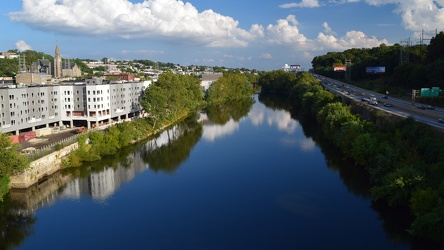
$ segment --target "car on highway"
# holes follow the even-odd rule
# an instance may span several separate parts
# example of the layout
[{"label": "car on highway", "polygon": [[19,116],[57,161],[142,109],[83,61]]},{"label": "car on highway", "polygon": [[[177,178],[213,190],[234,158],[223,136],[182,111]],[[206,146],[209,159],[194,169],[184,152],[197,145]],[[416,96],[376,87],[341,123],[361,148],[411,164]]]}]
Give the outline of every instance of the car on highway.
[{"label": "car on highway", "polygon": [[382,98],[384,99],[388,99],[388,96],[387,95],[383,95]]},{"label": "car on highway", "polygon": [[427,108],[423,105],[419,105],[415,107],[419,108],[417,109],[421,109],[425,110]]},{"label": "car on highway", "polygon": [[388,103],[384,103],[383,106],[388,107],[392,107],[392,105]]},{"label": "car on highway", "polygon": [[427,107],[426,105],[426,108],[431,110],[435,110],[435,106],[428,105]]},{"label": "car on highway", "polygon": [[444,118],[439,118],[438,121],[440,123],[444,123]]}]

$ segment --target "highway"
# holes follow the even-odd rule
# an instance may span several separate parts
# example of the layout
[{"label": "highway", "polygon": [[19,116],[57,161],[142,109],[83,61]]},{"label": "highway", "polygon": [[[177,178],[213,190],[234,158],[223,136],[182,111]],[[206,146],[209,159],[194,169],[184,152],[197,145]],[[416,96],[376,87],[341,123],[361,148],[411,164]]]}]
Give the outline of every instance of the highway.
[{"label": "highway", "polygon": [[[313,74],[316,79],[320,81],[323,86],[331,92],[340,96],[345,96],[351,99],[362,102],[376,109],[403,117],[410,117],[419,122],[426,124],[444,131],[444,123],[441,123],[437,120],[444,118],[444,109],[436,107],[434,110],[430,108],[434,108],[421,103],[416,102],[414,106],[412,105],[412,101],[408,101],[390,96],[386,96],[379,93],[367,90],[339,81],[319,75]],[[361,100],[364,98],[369,98],[375,96],[378,100],[378,105],[371,105]]]}]

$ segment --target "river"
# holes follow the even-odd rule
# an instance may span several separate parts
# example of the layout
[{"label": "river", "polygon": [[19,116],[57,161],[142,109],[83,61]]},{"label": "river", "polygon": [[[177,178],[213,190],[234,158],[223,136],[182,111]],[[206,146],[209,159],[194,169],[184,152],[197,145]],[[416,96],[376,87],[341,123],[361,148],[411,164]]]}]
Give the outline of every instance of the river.
[{"label": "river", "polygon": [[259,100],[257,95],[253,101],[210,109],[190,117],[151,139],[121,151],[117,155],[89,164],[81,168],[65,170],[26,190],[11,190],[10,195],[0,206],[0,249],[181,249],[361,249],[424,249],[425,243],[409,238],[406,229],[408,216],[372,203],[369,197],[366,175],[324,141],[314,123],[300,121],[273,100]]}]

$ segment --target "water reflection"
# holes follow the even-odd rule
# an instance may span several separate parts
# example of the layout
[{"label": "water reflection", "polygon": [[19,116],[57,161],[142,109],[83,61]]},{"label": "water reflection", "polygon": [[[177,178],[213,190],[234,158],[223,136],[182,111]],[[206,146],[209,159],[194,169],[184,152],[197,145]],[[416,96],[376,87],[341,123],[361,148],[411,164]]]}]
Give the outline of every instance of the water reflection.
[{"label": "water reflection", "polygon": [[220,124],[222,125],[226,123],[231,119],[237,122],[242,118],[247,116],[251,109],[255,99],[251,98],[252,99],[246,99],[241,101],[233,102],[228,103],[223,105],[216,105],[210,106],[205,109],[206,115],[207,113],[208,120],[216,124]]},{"label": "water reflection", "polygon": [[26,213],[26,211],[23,211],[21,204],[17,203],[9,197],[4,197],[4,201],[0,203],[0,249],[11,249],[20,245],[23,240],[34,233],[33,226],[37,220],[32,214]]},{"label": "water reflection", "polygon": [[[193,115],[153,138],[133,147],[122,150],[112,157],[106,158],[99,162],[88,164],[81,168],[72,169],[57,173],[49,179],[26,190],[11,190],[10,195],[6,202],[0,204],[0,249],[8,249],[18,245],[27,237],[33,233],[33,226],[36,221],[34,214],[40,208],[54,204],[59,199],[72,199],[77,200],[83,197],[90,197],[99,203],[106,204],[123,184],[132,180],[140,173],[150,170],[156,173],[173,173],[189,158],[191,151],[202,137],[209,142],[234,133],[239,130],[240,122],[250,122],[254,128],[264,124],[276,128],[284,134],[292,134],[302,126],[306,139],[293,139],[297,136],[282,136],[279,142],[288,147],[297,147],[304,151],[312,151],[318,144],[323,152],[329,169],[338,173],[345,187],[352,193],[364,199],[368,199],[368,182],[362,169],[357,168],[333,147],[328,142],[323,140],[320,130],[311,121],[300,118],[296,121],[294,113],[290,113],[287,105],[280,100],[266,99],[262,98],[261,103],[255,103],[251,101],[222,108],[218,112],[217,107],[210,108],[205,112]],[[286,211],[296,215],[300,215],[313,221],[324,219],[319,217],[328,207],[325,197],[321,197],[314,192],[289,190],[277,196],[275,202]],[[401,223],[405,217],[401,215],[394,216],[385,209],[373,204],[373,209],[378,212],[387,236],[394,242],[407,245],[410,240],[404,229],[405,225]],[[264,103],[272,105],[273,111],[266,107]]]},{"label": "water reflection", "polygon": [[27,189],[11,189],[10,194],[11,199],[17,205],[16,210],[23,214],[31,215],[40,208],[53,205],[58,199],[78,199],[83,196],[88,196],[99,202],[104,202],[111,197],[121,185],[132,180],[136,175],[147,170],[171,172],[188,156],[191,149],[199,139],[202,133],[202,126],[197,121],[197,116],[192,116],[188,119],[181,122],[141,145],[136,145],[132,147],[122,150],[117,154],[111,157],[104,158],[99,162],[86,163],[83,167],[68,169],[56,173],[49,178]]},{"label": "water reflection", "polygon": [[150,167],[150,169],[156,172],[161,171],[168,173],[174,173],[183,161],[184,161],[189,157],[191,150],[202,137],[202,124],[198,120],[198,115],[196,114],[189,117],[184,121],[165,131],[154,139],[148,142],[141,147],[141,154],[142,158]]},{"label": "water reflection", "polygon": [[[308,150],[315,145],[319,145],[326,160],[328,168],[338,173],[341,180],[349,192],[364,199],[370,200],[370,182],[365,169],[358,167],[334,146],[324,138],[321,128],[317,126],[317,122],[308,117],[302,117],[298,115],[298,111],[290,108],[289,103],[281,100],[282,99],[268,96],[262,96],[259,100],[276,110],[283,109],[291,110],[291,116],[298,120],[302,127],[306,140]],[[395,244],[401,246],[409,245],[413,249],[427,249],[432,250],[442,249],[442,245],[425,240],[417,239],[410,237],[407,230],[411,222],[411,216],[408,211],[391,208],[379,203],[371,203],[372,209],[378,213],[384,230],[387,237]],[[278,198],[279,204],[292,212],[303,214],[309,217],[313,215],[312,212],[328,205],[322,203],[320,197],[315,197],[308,194],[304,193],[302,194],[286,194]],[[320,206],[314,206],[317,202]],[[309,206],[303,204],[311,204]]]},{"label": "water reflection", "polygon": [[204,128],[202,137],[205,141],[214,142],[216,139],[225,137],[234,133],[239,129],[239,121],[248,115],[254,103],[254,99],[247,99],[242,101],[237,102],[233,102],[223,105],[215,105],[207,107],[204,111],[200,113],[199,121],[203,122]]},{"label": "water reflection", "polygon": [[313,220],[317,220],[322,219],[318,216],[328,208],[328,204],[325,200],[325,197],[321,197],[321,196],[305,192],[300,192],[298,193],[286,193],[280,194],[277,198],[277,202],[280,206],[289,211],[297,215],[303,216],[304,218],[308,218]]},{"label": "water reflection", "polygon": [[[254,126],[258,126],[265,123],[269,126],[274,126],[279,130],[284,132],[290,135],[294,133],[300,125],[299,121],[293,117],[291,113],[287,110],[291,110],[287,102],[283,102],[281,99],[264,96],[260,96],[259,99],[261,101],[261,105],[252,110],[249,114],[249,118],[251,122]],[[290,137],[281,137],[281,144],[292,147],[298,147],[303,151],[308,152],[313,151],[316,147],[316,143],[312,138],[308,136],[302,139],[297,139]],[[273,105],[270,107],[265,105]]]}]

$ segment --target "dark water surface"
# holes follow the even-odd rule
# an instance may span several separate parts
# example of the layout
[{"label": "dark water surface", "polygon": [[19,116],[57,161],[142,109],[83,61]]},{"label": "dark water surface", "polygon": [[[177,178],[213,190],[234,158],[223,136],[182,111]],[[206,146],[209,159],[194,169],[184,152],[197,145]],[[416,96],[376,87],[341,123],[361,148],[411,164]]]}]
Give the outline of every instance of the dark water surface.
[{"label": "dark water surface", "polygon": [[44,183],[25,191],[12,190],[8,208],[3,205],[2,220],[10,224],[2,247],[14,249],[374,249],[422,249],[408,239],[396,216],[380,212],[369,200],[365,178],[349,163],[327,146],[323,148],[308,135],[312,129],[309,124],[306,129],[286,111],[274,108],[268,108],[257,99],[253,105],[247,103],[199,114],[198,121],[189,118],[152,140],[122,152],[113,157],[83,168],[59,173]]}]

